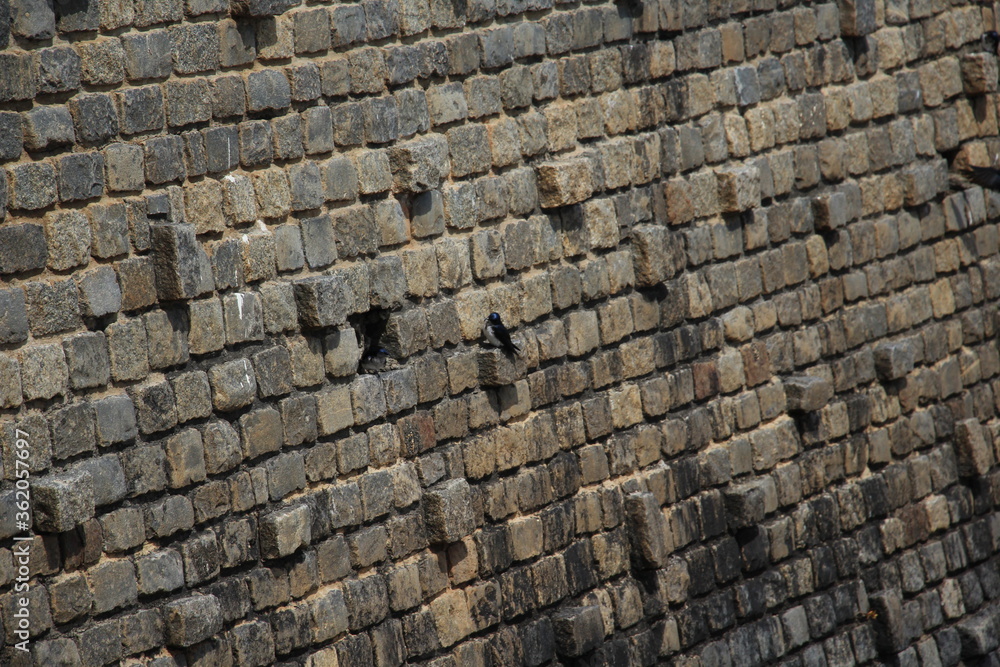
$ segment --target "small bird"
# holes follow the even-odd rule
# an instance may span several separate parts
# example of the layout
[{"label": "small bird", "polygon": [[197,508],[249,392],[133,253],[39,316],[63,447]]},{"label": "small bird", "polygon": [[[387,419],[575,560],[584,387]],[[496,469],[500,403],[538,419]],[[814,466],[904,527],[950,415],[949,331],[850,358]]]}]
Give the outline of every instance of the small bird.
[{"label": "small bird", "polygon": [[495,347],[499,347],[512,354],[520,354],[521,348],[512,341],[509,331],[502,322],[499,313],[493,312],[486,318],[483,329],[484,336],[489,344]]},{"label": "small bird", "polygon": [[972,182],[985,188],[995,190],[1000,190],[1000,170],[994,168],[971,165],[963,170],[963,174]]},{"label": "small bird", "polygon": [[388,351],[384,348],[371,348],[365,351],[362,356],[359,364],[361,369],[365,372],[371,374],[377,374],[385,369],[387,365],[389,357]]},{"label": "small bird", "polygon": [[983,33],[981,37],[981,43],[985,51],[998,55],[998,49],[1000,49],[1000,33],[991,30]]}]

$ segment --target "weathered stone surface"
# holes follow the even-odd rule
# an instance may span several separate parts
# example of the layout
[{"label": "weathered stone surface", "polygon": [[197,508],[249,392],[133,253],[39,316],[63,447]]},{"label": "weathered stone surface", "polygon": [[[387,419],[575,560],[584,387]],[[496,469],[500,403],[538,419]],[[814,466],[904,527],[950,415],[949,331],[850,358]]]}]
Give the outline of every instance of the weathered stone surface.
[{"label": "weathered stone surface", "polygon": [[793,376],[784,379],[783,383],[785,391],[788,409],[806,412],[815,412],[825,406],[833,396],[833,388],[829,381],[822,378],[810,376]]}]

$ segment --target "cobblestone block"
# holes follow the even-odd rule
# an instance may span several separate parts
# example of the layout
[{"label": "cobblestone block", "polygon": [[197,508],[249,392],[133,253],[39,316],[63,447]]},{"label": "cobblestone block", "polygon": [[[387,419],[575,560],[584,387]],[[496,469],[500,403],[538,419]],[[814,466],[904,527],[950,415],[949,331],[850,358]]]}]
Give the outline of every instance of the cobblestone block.
[{"label": "cobblestone block", "polygon": [[65,532],[86,521],[94,516],[94,496],[91,486],[92,479],[89,473],[82,470],[76,470],[56,475],[50,475],[34,483],[33,488],[35,498],[33,517],[36,530],[47,532]]},{"label": "cobblestone block", "polygon": [[50,163],[40,162],[21,164],[8,168],[8,185],[10,192],[7,205],[12,209],[38,210],[46,207],[54,203],[57,197],[57,177],[55,168]]},{"label": "cobblestone block", "polygon": [[539,203],[544,208],[553,208],[577,203],[587,198],[593,193],[594,187],[591,166],[587,160],[578,158],[560,162],[546,163],[541,164],[536,167],[536,175],[538,180],[539,196]]},{"label": "cobblestone block", "polygon": [[23,224],[6,225],[0,229],[0,273],[7,274],[17,273],[39,269],[45,267],[47,260],[47,245],[43,226],[34,224],[27,223]]},{"label": "cobblestone block", "polygon": [[561,655],[569,657],[579,656],[597,647],[602,643],[604,636],[604,625],[602,620],[600,608],[595,606],[565,608],[551,615],[555,636],[557,652]]},{"label": "cobblestone block", "polygon": [[343,323],[347,315],[347,304],[345,292],[345,285],[341,279],[331,276],[302,279],[294,283],[296,301],[299,313],[300,320],[305,326],[318,327],[334,326]]},{"label": "cobblestone block", "polygon": [[470,534],[476,525],[471,509],[471,489],[464,480],[449,480],[429,489],[424,495],[425,519],[432,541],[448,543],[455,542]]},{"label": "cobblestone block", "polygon": [[257,390],[255,375],[248,359],[238,359],[233,361],[217,365],[209,369],[208,376],[212,387],[213,397],[213,403],[216,409],[225,412],[249,405],[254,400]]},{"label": "cobblestone block", "polygon": [[400,190],[419,193],[437,188],[451,170],[447,140],[441,135],[433,135],[425,139],[417,139],[397,144],[389,149],[389,156],[395,187]]},{"label": "cobblestone block", "polygon": [[793,376],[784,378],[784,385],[787,403],[789,410],[796,410],[806,412],[814,412],[824,407],[833,398],[833,388],[829,381],[822,378],[810,376]]},{"label": "cobblestone block", "polygon": [[994,462],[994,456],[993,449],[988,442],[981,426],[976,419],[966,419],[955,424],[955,444],[959,475],[965,476],[981,475],[986,473]]},{"label": "cobblestone block", "polygon": [[163,615],[167,644],[171,646],[188,647],[213,636],[222,629],[222,612],[219,600],[213,595],[194,595],[171,602],[164,606]]},{"label": "cobblestone block", "polygon": [[[19,134],[23,134],[23,143],[25,148],[32,151],[41,151],[60,146],[72,144],[75,139],[75,134],[72,117],[67,107],[39,107],[23,114],[22,119],[13,130]],[[20,146],[16,155],[10,155],[16,158],[20,153]],[[13,149],[7,152],[12,153]]]},{"label": "cobblestone block", "polygon": [[295,506],[273,512],[261,518],[259,523],[261,555],[265,558],[280,558],[291,554],[303,546],[308,545],[311,540],[311,518],[308,506],[303,503]]},{"label": "cobblestone block", "polygon": [[126,75],[131,80],[157,79],[169,76],[172,70],[171,43],[168,33],[164,30],[153,30],[146,32],[124,34],[121,37]]},{"label": "cobblestone block", "polygon": [[196,231],[193,225],[152,225],[151,232],[156,276],[157,292],[160,299],[181,299],[197,297],[212,290],[214,286],[211,265],[207,256],[195,236]]},{"label": "cobblestone block", "polygon": [[904,377],[913,369],[914,361],[914,350],[910,344],[903,342],[896,343],[885,343],[876,347],[874,351],[874,358],[876,370],[880,377],[885,380],[896,380]]}]

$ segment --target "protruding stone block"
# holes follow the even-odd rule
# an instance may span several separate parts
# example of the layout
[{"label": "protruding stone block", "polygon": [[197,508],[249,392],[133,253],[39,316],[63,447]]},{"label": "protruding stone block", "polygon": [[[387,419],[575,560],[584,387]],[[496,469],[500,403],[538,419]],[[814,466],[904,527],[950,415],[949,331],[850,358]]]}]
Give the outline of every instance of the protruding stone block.
[{"label": "protruding stone block", "polygon": [[788,410],[794,411],[811,412],[819,410],[827,404],[833,396],[833,387],[828,379],[804,375],[785,378],[784,385]]},{"label": "protruding stone block", "polygon": [[455,542],[472,533],[475,527],[475,519],[472,508],[471,488],[465,479],[453,479],[439,484],[427,491],[423,499],[426,524],[431,541],[449,543]]},{"label": "protruding stone block", "polygon": [[652,493],[647,492],[641,493],[631,493],[627,498],[625,506],[629,522],[629,536],[632,543],[634,556],[647,568],[654,569],[665,567],[672,548],[671,540],[664,517]]},{"label": "protruding stone block", "polygon": [[93,517],[95,504],[93,495],[91,474],[78,469],[43,477],[33,483],[32,488],[34,496],[33,518],[36,529],[45,532],[65,532]]},{"label": "protruding stone block", "polygon": [[980,423],[974,417],[955,423],[955,449],[958,461],[958,471],[960,475],[965,477],[978,476],[986,474],[994,462],[993,448],[989,442]]},{"label": "protruding stone block", "polygon": [[752,527],[762,521],[765,515],[765,490],[759,482],[748,482],[725,490],[723,494],[729,526],[736,528]]},{"label": "protruding stone block", "polygon": [[540,163],[536,168],[540,207],[546,208],[554,208],[578,203],[588,198],[593,194],[594,188],[593,176],[590,163],[585,159],[580,158],[556,162]]},{"label": "protruding stone block", "polygon": [[526,372],[526,365],[522,356],[518,354],[511,354],[499,349],[487,349],[480,352],[478,356],[479,380],[481,385],[490,387],[507,386],[524,377]]},{"label": "protruding stone block", "polygon": [[215,288],[211,263],[197,239],[194,226],[185,224],[170,224],[168,225],[152,225],[151,230],[152,247],[156,278],[157,291],[160,299],[190,299],[211,291]]},{"label": "protruding stone block", "polygon": [[213,636],[222,630],[222,611],[219,599],[212,595],[196,595],[165,604],[163,614],[168,646],[186,647]]},{"label": "protruding stone block", "polygon": [[604,641],[604,626],[600,609],[596,604],[591,606],[566,608],[552,615],[552,622],[554,626],[557,650],[560,655],[570,657],[580,656],[597,647]]},{"label": "protruding stone block", "polygon": [[299,280],[294,283],[295,297],[298,308],[300,322],[307,327],[326,327],[340,325],[345,321],[349,310],[346,285],[341,278],[334,276],[319,276]]},{"label": "protruding stone block", "polygon": [[265,559],[280,558],[292,554],[300,548],[309,544],[311,540],[311,528],[312,518],[307,504],[301,504],[296,506],[278,510],[261,518],[259,523],[260,543],[261,554]]},{"label": "protruding stone block", "polygon": [[874,351],[874,358],[876,371],[881,379],[886,381],[895,380],[905,377],[914,367],[914,353],[913,346],[906,342],[893,342],[879,344]]}]

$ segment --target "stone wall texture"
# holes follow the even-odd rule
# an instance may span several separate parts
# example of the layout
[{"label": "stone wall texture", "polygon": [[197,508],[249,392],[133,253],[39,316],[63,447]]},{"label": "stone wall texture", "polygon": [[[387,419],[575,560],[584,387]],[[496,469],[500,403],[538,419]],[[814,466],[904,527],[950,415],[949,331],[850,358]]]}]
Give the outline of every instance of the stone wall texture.
[{"label": "stone wall texture", "polygon": [[[932,0],[584,0],[361,0],[11,0],[0,4],[0,602],[4,665],[459,667],[566,665],[995,665],[1000,663],[1000,320],[1000,196],[954,179],[956,166],[992,164],[1000,152],[996,57],[979,39],[995,23],[991,6]],[[501,313],[524,352],[516,357],[482,345],[481,325],[491,310]],[[360,343],[386,347],[392,358],[385,372],[359,375]],[[19,526],[17,479],[29,475],[32,520]],[[17,648],[20,612],[30,614],[28,653]]]}]

